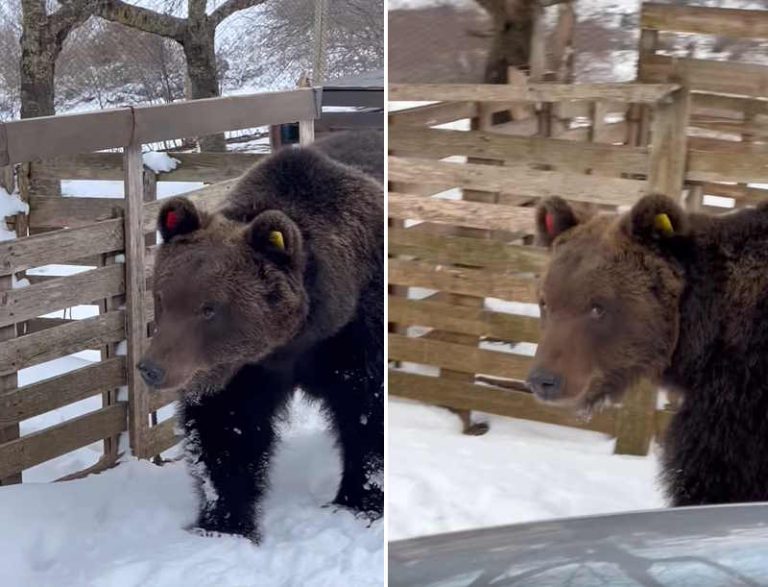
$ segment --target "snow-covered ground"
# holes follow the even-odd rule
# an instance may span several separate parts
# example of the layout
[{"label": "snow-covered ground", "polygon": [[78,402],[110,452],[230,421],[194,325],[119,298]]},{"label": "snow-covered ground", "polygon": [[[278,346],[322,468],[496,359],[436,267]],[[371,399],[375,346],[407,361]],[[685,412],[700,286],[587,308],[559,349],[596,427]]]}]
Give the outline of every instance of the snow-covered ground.
[{"label": "snow-covered ground", "polygon": [[383,522],[371,525],[348,512],[322,507],[333,498],[341,471],[335,444],[317,408],[298,398],[292,406],[289,422],[283,426],[282,440],[274,459],[271,490],[264,505],[264,542],[257,547],[245,539],[233,537],[200,537],[183,529],[194,520],[196,508],[192,482],[182,463],[176,462],[161,467],[131,459],[102,474],[64,483],[28,484],[0,488],[0,584],[4,587],[134,587],[369,586],[383,585],[384,561]]},{"label": "snow-covered ground", "polygon": [[387,492],[388,541],[451,531],[562,517],[664,507],[664,503],[656,483],[657,462],[655,456],[638,457],[612,455],[614,440],[598,433],[510,418],[490,416],[490,432],[480,437],[462,435],[458,418],[447,410],[398,399],[389,399],[388,419]]}]

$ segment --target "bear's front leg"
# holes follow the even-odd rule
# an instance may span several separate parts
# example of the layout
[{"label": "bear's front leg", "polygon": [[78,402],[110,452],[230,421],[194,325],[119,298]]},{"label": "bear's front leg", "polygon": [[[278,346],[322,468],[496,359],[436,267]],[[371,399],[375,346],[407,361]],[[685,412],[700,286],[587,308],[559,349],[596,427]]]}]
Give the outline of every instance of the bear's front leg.
[{"label": "bear's front leg", "polygon": [[262,538],[258,527],[259,505],[267,488],[270,459],[276,435],[272,422],[276,412],[285,401],[285,390],[263,387],[254,381],[238,375],[225,389],[212,395],[204,396],[196,403],[182,402],[181,413],[185,431],[185,449],[188,467],[197,484],[199,496],[199,514],[194,528],[204,534],[232,534],[244,536],[257,543]]}]

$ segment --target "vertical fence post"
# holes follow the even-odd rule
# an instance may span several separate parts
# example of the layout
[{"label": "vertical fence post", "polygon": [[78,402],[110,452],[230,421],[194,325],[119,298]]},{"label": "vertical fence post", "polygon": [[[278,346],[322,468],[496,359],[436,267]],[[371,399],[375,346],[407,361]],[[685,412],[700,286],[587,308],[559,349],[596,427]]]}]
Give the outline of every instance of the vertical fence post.
[{"label": "vertical fence post", "polygon": [[303,120],[299,122],[299,137],[301,145],[308,145],[314,142],[315,135],[314,132],[314,120]]},{"label": "vertical fence post", "polygon": [[147,456],[149,400],[148,391],[137,370],[136,366],[145,348],[147,337],[147,325],[145,304],[146,282],[144,271],[145,240],[142,228],[144,196],[144,184],[143,165],[141,145],[134,141],[124,150],[126,284],[127,375],[129,391],[129,421],[128,425],[131,448],[135,457],[143,458]]},{"label": "vertical fence post", "polygon": [[[0,186],[9,193],[14,192],[14,175],[12,166],[0,168]],[[0,394],[15,389],[18,384],[18,375],[16,371],[0,376]],[[4,427],[0,427],[0,444],[17,439],[20,435],[19,423]],[[11,324],[0,328],[0,341],[11,339],[16,336],[16,324]],[[3,292],[12,289],[13,276],[10,274],[5,276],[0,276],[0,298]],[[0,479],[0,486],[21,483],[23,474],[19,473]],[[1,217],[0,222],[5,221]]]}]

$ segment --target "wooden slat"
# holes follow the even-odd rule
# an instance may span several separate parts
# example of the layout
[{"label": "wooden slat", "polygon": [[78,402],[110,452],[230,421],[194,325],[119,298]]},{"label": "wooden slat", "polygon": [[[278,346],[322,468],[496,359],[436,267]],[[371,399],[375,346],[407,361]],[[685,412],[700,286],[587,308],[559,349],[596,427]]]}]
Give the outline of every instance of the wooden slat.
[{"label": "wooden slat", "polygon": [[631,205],[646,193],[648,188],[644,181],[534,170],[524,167],[494,166],[481,164],[461,163],[389,157],[389,176],[391,180],[407,182],[445,184],[463,188],[542,198],[556,195],[561,196],[566,195],[570,200],[595,203],[605,205]]},{"label": "wooden slat", "polygon": [[495,312],[483,309],[460,306],[429,301],[417,301],[395,296],[388,296],[388,320],[402,325],[416,325],[439,329],[445,331],[462,333],[508,341],[521,342],[519,341],[539,342],[539,322],[536,318]]},{"label": "wooden slat", "polygon": [[[184,196],[201,208],[208,211],[212,211],[224,201],[228,193],[236,184],[239,179],[235,178],[183,194]],[[143,214],[144,214],[142,226],[144,233],[152,232],[156,230],[157,224],[157,217],[163,202],[161,199],[144,205]]]},{"label": "wooden slat", "polygon": [[546,266],[549,257],[546,250],[529,246],[509,245],[497,241],[467,237],[433,234],[411,228],[407,229],[390,228],[388,232],[389,243],[388,252],[392,255],[410,255],[438,264],[457,264],[488,268],[507,272],[511,270],[522,273],[538,273]]},{"label": "wooden slat", "polygon": [[163,422],[149,429],[147,436],[147,446],[146,451],[147,457],[153,457],[167,450],[182,440],[183,436],[175,434],[178,427],[178,422],[174,416]]},{"label": "wooden slat", "polygon": [[688,91],[682,88],[672,94],[669,100],[657,105],[654,111],[651,129],[651,151],[648,176],[648,188],[650,193],[663,194],[677,201],[680,197],[685,177],[687,149],[687,139],[686,126],[689,116],[689,108],[690,104]]},{"label": "wooden slat", "polygon": [[443,103],[431,104],[390,112],[388,116],[390,133],[392,129],[402,125],[423,126],[434,126],[477,116],[477,104],[473,102],[449,102]]},{"label": "wooden slat", "polygon": [[97,363],[33,384],[0,394],[0,425],[18,422],[97,394],[106,389],[126,384],[124,357],[116,357],[103,362]]},{"label": "wooden slat", "polygon": [[96,269],[73,275],[54,279],[24,288],[5,292],[0,301],[0,326],[18,322],[72,306],[91,303],[97,299],[120,294],[125,290],[124,269],[122,264]]},{"label": "wooden slat", "polygon": [[81,152],[90,152],[127,144],[130,139],[132,130],[132,117],[130,108],[77,114],[41,117],[12,121],[4,124],[7,137],[9,162],[19,163]]},{"label": "wooden slat", "polygon": [[147,293],[147,286],[144,272],[145,240],[143,227],[144,209],[144,194],[142,152],[140,144],[135,142],[124,149],[124,156],[126,212],[125,217],[126,241],[125,245],[126,257],[125,270],[127,357],[127,375],[129,391],[129,435],[131,448],[137,457],[142,458],[149,456],[146,452],[149,409],[149,392],[136,367],[147,346],[147,321],[144,303]]},{"label": "wooden slat", "polygon": [[596,415],[587,423],[579,420],[569,412],[537,402],[532,394],[521,392],[504,390],[494,387],[470,383],[389,370],[389,393],[395,396],[403,397],[431,404],[451,407],[457,409],[479,410],[488,413],[592,430],[613,435],[615,428],[615,411],[604,411]]},{"label": "wooden slat", "polygon": [[675,78],[685,80],[692,90],[757,97],[768,97],[768,67],[744,63],[678,58],[655,54],[644,57],[639,64],[639,77],[645,82],[660,82]]},{"label": "wooden slat", "polygon": [[205,135],[223,131],[293,122],[317,118],[320,113],[315,91],[311,88],[286,91],[270,92],[244,96],[235,96],[187,101],[161,106],[138,107],[134,109],[135,117],[135,130],[133,139],[137,144],[154,142],[173,138]]},{"label": "wooden slat", "polygon": [[389,284],[417,287],[480,297],[492,297],[523,302],[534,303],[538,302],[537,285],[533,279],[503,275],[495,271],[450,267],[442,267],[418,262],[389,259]]},{"label": "wooden slat", "polygon": [[513,232],[518,231],[528,232],[534,224],[535,210],[531,208],[446,200],[427,198],[390,192],[388,196],[388,207],[389,215],[396,218],[428,221],[484,229],[493,229]]},{"label": "wooden slat", "polygon": [[401,156],[440,158],[456,155],[500,160],[519,165],[523,162],[555,166],[559,170],[583,173],[589,170],[597,174],[618,176],[622,173],[647,174],[648,150],[644,148],[584,143],[575,143],[571,141],[538,137],[523,137],[511,136],[485,131],[463,131],[407,127],[393,127],[389,134],[389,148]]},{"label": "wooden slat", "polygon": [[508,353],[486,350],[462,344],[456,344],[423,338],[413,338],[391,333],[388,336],[389,360],[405,361],[434,366],[466,373],[480,373],[518,380],[525,380],[533,359],[530,357]]},{"label": "wooden slat", "polygon": [[691,150],[688,154],[686,178],[693,181],[726,182],[757,183],[768,183],[768,154],[758,153],[749,154],[745,153],[702,151]]},{"label": "wooden slat", "polygon": [[750,112],[754,114],[759,114],[768,115],[768,100],[751,98],[736,96],[728,96],[695,92],[692,95],[692,102],[694,109],[710,109],[743,112]]},{"label": "wooden slat", "polygon": [[[225,153],[169,153],[169,156],[180,161],[176,170],[157,174],[158,182],[169,181],[185,182],[189,181],[213,183],[238,177],[267,155],[261,154],[229,152]],[[64,157],[32,163],[32,170],[35,175],[42,178],[78,180],[108,180],[117,181],[123,179],[123,156],[119,153],[90,153],[69,157]]]},{"label": "wooden slat", "polygon": [[0,477],[19,472],[107,437],[120,433],[126,429],[126,404],[120,403],[84,415],[32,434],[24,436],[16,440],[0,445]]},{"label": "wooden slat", "polygon": [[496,101],[509,102],[554,102],[568,100],[588,100],[592,99],[655,103],[679,87],[675,84],[662,83],[656,84],[618,83],[588,84],[530,83],[526,85],[467,84],[389,84],[389,101],[427,101],[492,102]]},{"label": "wooden slat", "polygon": [[114,198],[99,198],[30,196],[30,225],[35,228],[46,227],[60,228],[73,227],[78,227],[114,218],[123,208],[124,204],[122,199]]},{"label": "wooden slat", "polygon": [[384,114],[382,110],[378,112],[331,112],[323,113],[322,117],[315,122],[316,131],[322,132],[352,129],[363,129],[367,128],[384,129]]},{"label": "wooden slat", "polygon": [[12,372],[32,365],[64,356],[86,349],[94,349],[108,343],[117,342],[125,339],[125,311],[116,311],[96,317],[74,321],[64,325],[27,335],[0,343],[0,373]]},{"label": "wooden slat", "polygon": [[668,31],[703,34],[728,37],[734,37],[740,39],[745,37],[758,38],[768,38],[768,10],[749,10],[726,8],[715,8],[692,6],[682,6],[652,3],[642,3],[640,27]]},{"label": "wooden slat", "polygon": [[322,92],[322,106],[349,107],[364,107],[383,108],[384,102],[384,88],[351,88],[331,87],[325,86]]},{"label": "wooden slat", "polygon": [[178,390],[167,390],[165,391],[153,391],[150,395],[150,411],[154,412],[162,408],[179,399],[179,394]]},{"label": "wooden slat", "polygon": [[0,242],[0,275],[23,270],[40,265],[70,261],[87,256],[118,251],[122,249],[124,237],[122,219],[114,219],[78,228],[57,231],[4,242]]}]

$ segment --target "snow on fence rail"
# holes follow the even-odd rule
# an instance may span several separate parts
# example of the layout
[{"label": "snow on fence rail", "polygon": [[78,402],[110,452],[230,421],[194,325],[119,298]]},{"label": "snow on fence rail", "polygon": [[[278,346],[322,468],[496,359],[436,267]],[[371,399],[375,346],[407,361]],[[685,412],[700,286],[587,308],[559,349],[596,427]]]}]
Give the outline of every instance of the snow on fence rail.
[{"label": "snow on fence rail", "polygon": [[[390,98],[438,102],[389,113],[389,280],[390,360],[389,391],[393,394],[461,410],[472,410],[588,428],[617,436],[617,453],[646,454],[652,436],[664,425],[669,413],[656,407],[656,393],[645,384],[629,396],[622,407],[609,409],[585,424],[562,411],[538,404],[521,386],[531,363],[530,344],[538,341],[535,279],[545,263],[546,252],[530,245],[534,223],[534,205],[539,198],[557,195],[609,209],[631,204],[646,193],[664,193],[676,198],[681,197],[685,168],[688,92],[676,84],[616,84],[600,85],[524,84],[513,87],[478,85],[398,85],[390,88]],[[648,143],[638,144],[639,122],[628,115],[641,103],[652,111]]]},{"label": "snow on fence rail", "polygon": [[[104,439],[103,456],[88,472],[111,466],[118,457],[120,433],[127,432],[133,454],[145,459],[157,455],[176,443],[173,417],[157,424],[156,411],[175,400],[173,394],[149,394],[134,367],[146,344],[153,315],[150,278],[156,218],[160,203],[155,201],[157,181],[193,181],[213,184],[186,194],[204,208],[213,208],[220,202],[240,174],[260,157],[246,154],[174,154],[181,164],[176,170],[158,176],[144,168],[141,143],[249,127],[300,122],[303,143],[312,140],[313,122],[320,114],[319,92],[311,88],[291,91],[205,100],[188,103],[16,121],[0,125],[0,165],[20,164],[19,183],[23,193],[29,191],[29,175],[47,179],[122,180],[124,199],[54,197],[32,194],[29,217],[16,217],[16,231],[24,236],[0,243],[0,484],[20,482],[23,470]],[[87,349],[101,350],[101,361],[19,386],[18,373],[25,369]],[[29,434],[20,434],[20,422],[101,394],[102,407]],[[55,263],[82,266],[87,270],[64,276],[29,275],[30,286],[13,290],[14,277],[21,272]],[[49,318],[44,315],[81,304],[98,305],[99,314],[83,319]],[[94,150],[123,147],[123,153],[89,153]],[[13,192],[12,179],[3,173],[5,188]],[[119,341],[127,341],[127,353],[118,348]],[[118,391],[127,385],[126,396]]]}]

